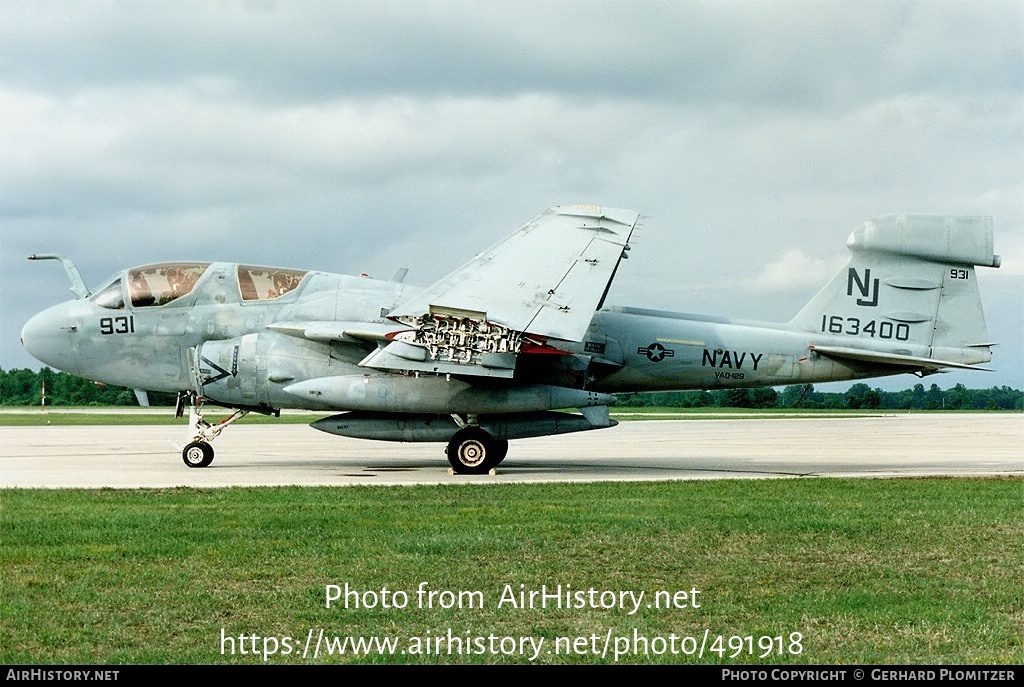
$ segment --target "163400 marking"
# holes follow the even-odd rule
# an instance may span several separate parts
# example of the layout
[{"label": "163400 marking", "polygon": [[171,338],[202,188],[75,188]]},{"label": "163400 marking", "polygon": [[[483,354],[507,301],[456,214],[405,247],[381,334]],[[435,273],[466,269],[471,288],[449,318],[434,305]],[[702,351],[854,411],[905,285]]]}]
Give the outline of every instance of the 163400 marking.
[{"label": "163400 marking", "polygon": [[854,336],[862,336],[883,339],[895,339],[901,341],[907,341],[910,337],[910,325],[902,322],[896,323],[889,321],[864,320],[854,317],[845,317],[837,315],[822,315],[821,331],[834,334],[844,334]]}]

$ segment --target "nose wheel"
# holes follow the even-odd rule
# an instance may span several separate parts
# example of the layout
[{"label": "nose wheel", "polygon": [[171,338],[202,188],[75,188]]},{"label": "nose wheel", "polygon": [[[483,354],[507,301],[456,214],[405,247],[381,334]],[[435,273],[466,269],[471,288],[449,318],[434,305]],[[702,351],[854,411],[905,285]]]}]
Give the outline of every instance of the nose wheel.
[{"label": "nose wheel", "polygon": [[214,451],[212,447],[209,443],[200,441],[194,441],[185,446],[182,452],[183,461],[189,468],[200,468],[209,466],[212,462],[214,457]]}]

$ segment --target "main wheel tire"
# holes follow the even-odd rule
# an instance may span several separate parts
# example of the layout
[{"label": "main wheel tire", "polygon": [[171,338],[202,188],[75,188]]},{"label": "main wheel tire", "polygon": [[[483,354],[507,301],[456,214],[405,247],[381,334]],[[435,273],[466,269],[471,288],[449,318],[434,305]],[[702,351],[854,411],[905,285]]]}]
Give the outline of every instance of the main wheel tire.
[{"label": "main wheel tire", "polygon": [[211,445],[206,442],[194,441],[185,446],[182,452],[183,461],[189,468],[201,468],[209,466],[212,462],[214,457],[214,451]]},{"label": "main wheel tire", "polygon": [[506,458],[509,447],[509,443],[508,440],[495,440],[494,443],[495,447],[494,454],[495,459],[493,463],[493,467],[499,465]]},{"label": "main wheel tire", "polygon": [[486,474],[496,463],[497,452],[496,442],[491,435],[478,427],[467,427],[456,433],[448,444],[447,451],[448,459],[454,471],[460,474]]}]

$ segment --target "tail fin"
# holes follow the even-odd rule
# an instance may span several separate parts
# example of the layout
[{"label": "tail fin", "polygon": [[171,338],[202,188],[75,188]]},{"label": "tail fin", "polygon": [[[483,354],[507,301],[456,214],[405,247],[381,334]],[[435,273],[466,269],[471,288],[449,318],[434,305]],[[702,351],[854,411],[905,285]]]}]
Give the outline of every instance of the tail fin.
[{"label": "tail fin", "polygon": [[905,367],[909,370],[936,371],[945,367],[968,367],[991,360],[991,351],[974,266],[999,266],[1001,258],[993,253],[993,230],[991,217],[912,215],[882,217],[866,223],[853,232],[846,243],[852,254],[849,264],[827,284],[789,324],[792,329],[818,334],[818,342],[810,348],[821,354],[865,364]]}]

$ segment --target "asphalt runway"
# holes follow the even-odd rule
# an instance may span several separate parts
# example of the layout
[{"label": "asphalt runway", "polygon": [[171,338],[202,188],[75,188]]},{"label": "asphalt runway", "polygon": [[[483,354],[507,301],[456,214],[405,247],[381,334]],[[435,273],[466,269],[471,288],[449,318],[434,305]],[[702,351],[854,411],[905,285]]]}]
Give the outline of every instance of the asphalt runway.
[{"label": "asphalt runway", "polygon": [[483,484],[529,482],[726,479],[739,478],[961,476],[1024,476],[1024,414],[932,414],[880,414],[866,417],[804,417],[626,421],[613,428],[582,433],[513,441],[507,458],[492,476],[452,475],[441,444],[404,444],[350,439],[324,434],[302,424],[236,425],[228,428],[213,444],[217,456],[209,468],[191,469],[182,462],[179,447],[185,443],[186,426],[0,427],[0,488],[60,488],[217,487],[271,485],[333,485]]}]

